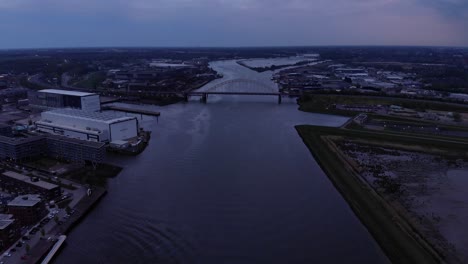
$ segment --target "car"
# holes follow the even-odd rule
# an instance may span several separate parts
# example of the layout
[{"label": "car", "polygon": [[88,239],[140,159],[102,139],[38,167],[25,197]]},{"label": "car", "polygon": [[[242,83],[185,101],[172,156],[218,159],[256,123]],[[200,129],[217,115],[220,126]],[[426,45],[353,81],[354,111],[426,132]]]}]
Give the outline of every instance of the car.
[{"label": "car", "polygon": [[23,236],[22,239],[26,241],[31,239],[27,236]]},{"label": "car", "polygon": [[5,252],[4,257],[11,257],[12,256],[11,253],[6,253]]},{"label": "car", "polygon": [[20,242],[19,241],[16,245],[16,247],[22,247],[22,243]]},{"label": "car", "polygon": [[16,250],[17,249],[13,248],[10,250],[10,254],[12,252],[16,252]]},{"label": "car", "polygon": [[24,254],[21,258],[21,260],[26,260],[27,258],[26,254],[25,256]]}]

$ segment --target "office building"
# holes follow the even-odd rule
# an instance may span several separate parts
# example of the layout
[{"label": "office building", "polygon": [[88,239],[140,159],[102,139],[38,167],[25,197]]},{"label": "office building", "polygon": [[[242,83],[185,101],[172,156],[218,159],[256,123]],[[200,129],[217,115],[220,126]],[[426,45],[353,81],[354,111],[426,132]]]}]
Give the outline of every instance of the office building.
[{"label": "office building", "polygon": [[61,194],[61,190],[60,186],[47,182],[39,180],[37,177],[28,176],[11,171],[7,171],[0,174],[0,187],[5,190],[9,192],[24,193],[39,194],[45,199],[49,201],[58,198]]},{"label": "office building", "polygon": [[7,159],[17,161],[31,160],[43,156],[64,159],[68,161],[81,162],[101,163],[104,160],[106,151],[106,145],[103,143],[79,140],[56,135],[47,135],[43,136],[33,136],[25,138],[15,138],[0,136],[0,159]]},{"label": "office building", "polygon": [[17,197],[13,200],[9,202],[7,206],[9,213],[14,215],[14,216],[19,222],[22,226],[29,225],[34,225],[44,217],[45,217],[47,213],[44,201],[39,195],[28,194],[26,195],[21,195]]},{"label": "office building", "polygon": [[23,138],[17,138],[2,136],[0,136],[0,159],[8,159],[17,161],[35,158],[43,155],[46,148],[45,141],[43,136],[35,136]]},{"label": "office building", "polygon": [[0,214],[0,251],[2,251],[6,249],[15,243],[20,237],[20,230],[18,224],[18,222],[14,219],[12,214]]}]

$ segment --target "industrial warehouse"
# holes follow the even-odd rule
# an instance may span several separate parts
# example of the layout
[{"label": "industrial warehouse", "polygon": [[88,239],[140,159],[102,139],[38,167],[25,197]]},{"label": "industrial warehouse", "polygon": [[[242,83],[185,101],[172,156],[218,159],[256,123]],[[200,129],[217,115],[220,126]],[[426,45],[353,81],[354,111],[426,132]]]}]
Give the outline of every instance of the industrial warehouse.
[{"label": "industrial warehouse", "polygon": [[80,92],[63,90],[51,89],[46,89],[44,90],[36,91],[32,91],[28,93],[29,103],[31,106],[43,109],[65,108],[69,108],[78,109],[86,111],[101,111],[100,100],[100,95],[93,93]]},{"label": "industrial warehouse", "polygon": [[72,138],[90,141],[108,143],[122,141],[138,137],[138,121],[136,117],[130,117],[120,116],[108,113],[94,112],[84,111],[72,109],[58,109],[41,113],[42,120],[36,122],[37,129],[44,132],[61,135]]}]

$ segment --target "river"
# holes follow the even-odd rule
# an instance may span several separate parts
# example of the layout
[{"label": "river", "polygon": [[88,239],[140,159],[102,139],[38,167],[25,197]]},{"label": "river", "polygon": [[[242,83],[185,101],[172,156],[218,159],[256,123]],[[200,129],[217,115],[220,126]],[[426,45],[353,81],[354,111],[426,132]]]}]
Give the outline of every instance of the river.
[{"label": "river", "polygon": [[[387,259],[379,247],[319,167],[294,129],[294,125],[307,124],[339,126],[348,119],[341,117],[299,112],[294,99],[286,99],[278,106],[276,97],[247,96],[210,96],[206,105],[196,100],[164,107],[146,106],[163,112],[159,120],[145,116],[141,122],[145,129],[153,130],[152,139],[146,151],[137,157],[110,156],[109,161],[124,167],[122,173],[108,183],[109,193],[69,236],[67,244],[54,263],[350,263],[386,263]],[[270,82],[271,72],[259,74],[230,61],[212,63],[212,66],[225,77],[206,86],[209,87],[224,80],[239,78]]]}]

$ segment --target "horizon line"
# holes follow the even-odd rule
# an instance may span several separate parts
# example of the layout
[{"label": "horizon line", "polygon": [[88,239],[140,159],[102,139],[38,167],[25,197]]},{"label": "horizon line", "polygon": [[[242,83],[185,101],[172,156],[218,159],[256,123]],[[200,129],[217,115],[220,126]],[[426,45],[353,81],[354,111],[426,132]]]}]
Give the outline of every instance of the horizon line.
[{"label": "horizon line", "polygon": [[457,48],[468,49],[468,46],[461,46],[439,45],[398,45],[366,44],[344,44],[342,45],[276,45],[264,46],[260,45],[256,45],[248,46],[250,45],[228,46],[179,46],[175,45],[173,46],[132,46],[133,45],[125,46],[83,46],[71,47],[73,46],[65,47],[56,46],[44,47],[38,47],[16,48],[0,48],[0,51],[10,51],[33,50],[46,50],[69,49],[69,50],[76,49],[249,49],[258,48],[262,49],[269,48],[314,48],[341,47],[345,48],[368,47],[378,47],[387,48],[391,47],[406,48],[451,48],[455,49]]}]

